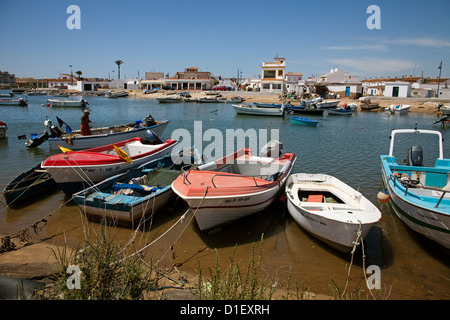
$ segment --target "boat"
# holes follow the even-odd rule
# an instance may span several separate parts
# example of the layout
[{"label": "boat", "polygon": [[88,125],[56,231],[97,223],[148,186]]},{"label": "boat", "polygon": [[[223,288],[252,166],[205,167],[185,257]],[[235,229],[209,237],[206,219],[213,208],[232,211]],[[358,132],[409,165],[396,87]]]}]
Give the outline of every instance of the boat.
[{"label": "boat", "polygon": [[120,224],[128,224],[137,222],[165,207],[174,196],[171,186],[172,182],[180,175],[181,168],[190,164],[195,164],[202,163],[200,159],[194,155],[184,158],[183,154],[180,159],[179,154],[171,154],[155,160],[123,173],[108,178],[93,186],[73,194],[72,198],[79,207],[82,212],[92,219],[101,219],[105,218],[111,221],[116,221]]},{"label": "boat", "polygon": [[295,114],[293,113],[300,114],[311,114],[320,115],[324,113],[325,109],[321,109],[313,107],[307,107],[304,105],[296,106],[292,106],[292,105],[288,107],[287,108],[287,109],[290,114]]},{"label": "boat", "polygon": [[328,110],[324,111],[331,115],[349,115],[353,114],[356,110],[357,106],[356,104],[350,105],[344,104],[344,105],[340,107],[327,109]]},{"label": "boat", "polygon": [[183,96],[176,94],[172,95],[170,95],[160,96],[156,97],[157,101],[161,103],[175,103],[182,102]]},{"label": "boat", "polygon": [[17,98],[19,99],[0,99],[0,105],[9,105],[22,106],[26,106],[28,105],[28,101],[22,98]]},{"label": "boat", "polygon": [[[397,129],[392,131],[389,151],[388,155],[381,155],[382,178],[389,195],[389,201],[398,218],[414,231],[436,242],[446,248],[450,249],[450,158],[444,158],[443,141],[442,134],[438,131],[417,129],[417,124],[415,129]],[[419,138],[422,143],[426,140],[427,144],[433,144],[433,135],[439,144],[433,166],[425,165],[423,151],[420,145],[413,145],[406,151],[406,164],[397,164],[397,157],[393,155],[396,139],[399,134],[404,135],[400,141],[403,145],[406,140],[404,136],[408,135],[414,139],[414,144]]]},{"label": "boat", "polygon": [[157,93],[160,89],[160,87],[158,87],[156,88],[144,90],[143,91],[144,95],[145,94]]},{"label": "boat", "polygon": [[335,177],[323,174],[298,173],[290,176],[286,183],[286,194],[288,211],[292,217],[301,227],[321,240],[342,252],[350,252],[358,239],[358,232],[363,240],[368,234],[375,223],[381,219],[381,211],[359,192]]},{"label": "boat", "polygon": [[41,167],[41,162],[29,170],[24,172],[23,172],[9,182],[3,190],[3,194],[7,204],[9,205],[16,204],[23,204],[28,202],[32,197],[45,194],[57,189],[57,184],[48,173],[48,172]]},{"label": "boat", "polygon": [[207,96],[203,97],[197,98],[197,102],[202,103],[214,103],[218,102],[218,98],[214,96]]},{"label": "boat", "polygon": [[321,109],[325,109],[334,108],[339,105],[340,100],[321,100],[314,103],[317,107],[317,108]]},{"label": "boat", "polygon": [[6,123],[1,121],[0,122],[0,138],[4,138],[6,137],[6,133],[8,128]]},{"label": "boat", "polygon": [[255,115],[276,116],[284,116],[285,112],[285,108],[274,108],[258,107],[250,105],[242,104],[236,105],[238,104],[234,104],[232,105],[235,110],[237,114]]},{"label": "boat", "polygon": [[300,117],[291,117],[290,119],[292,123],[304,125],[311,126],[318,126],[316,125],[320,122],[318,120],[314,120]]},{"label": "boat", "polygon": [[243,148],[223,158],[202,165],[195,169],[183,170],[181,175],[172,183],[172,190],[187,203],[193,212],[199,228],[203,232],[232,222],[240,218],[251,215],[268,207],[284,189],[285,182],[291,171],[296,159],[295,153],[287,153],[280,157],[280,143],[272,140],[264,147],[259,156],[253,156],[249,148]]},{"label": "boat", "polygon": [[76,100],[54,99],[48,99],[47,102],[51,104],[52,107],[84,107],[89,104],[86,100],[82,99]]},{"label": "boat", "polygon": [[392,114],[404,114],[408,112],[411,107],[411,105],[394,105],[394,104],[390,106],[385,108],[385,112],[388,112]]},{"label": "boat", "polygon": [[58,136],[49,137],[48,139],[50,150],[60,150],[59,146],[61,146],[73,150],[81,150],[114,143],[136,137],[146,138],[149,130],[153,131],[156,135],[161,136],[170,121],[169,120],[155,121],[149,114],[143,121],[139,120],[125,124],[106,127],[91,128],[91,135],[85,136],[81,135],[81,130],[74,130],[70,133],[62,133]]},{"label": "boat", "polygon": [[0,98],[10,98],[14,97],[14,95],[11,91],[10,93],[0,93]]},{"label": "boat", "polygon": [[239,103],[245,100],[243,99],[245,98],[237,96],[239,97],[231,97],[230,99],[224,98],[219,98],[218,97],[217,102],[226,103]]},{"label": "boat", "polygon": [[46,169],[64,193],[71,194],[101,181],[109,177],[123,172],[171,153],[172,150],[177,143],[177,140],[167,140],[163,142],[155,135],[155,141],[147,142],[140,138],[133,138],[120,142],[99,147],[78,151],[67,151],[47,157],[42,163],[42,168]]},{"label": "boat", "polygon": [[120,91],[114,92],[111,90],[109,90],[104,96],[107,98],[116,98],[125,97],[129,95],[130,94],[126,91]]},{"label": "boat", "polygon": [[281,108],[282,104],[268,103],[263,103],[253,102],[253,105],[257,106],[255,107],[270,108]]},{"label": "boat", "polygon": [[436,108],[440,111],[445,115],[450,115],[450,106],[441,104],[438,104],[438,106]]}]

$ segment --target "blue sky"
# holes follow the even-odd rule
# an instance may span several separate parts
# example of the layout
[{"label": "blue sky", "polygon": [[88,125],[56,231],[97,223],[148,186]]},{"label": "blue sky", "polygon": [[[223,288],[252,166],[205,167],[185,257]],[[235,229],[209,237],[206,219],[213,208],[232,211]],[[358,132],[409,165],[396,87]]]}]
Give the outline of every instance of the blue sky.
[{"label": "blue sky", "polygon": [[[86,77],[100,77],[117,76],[116,60],[123,60],[120,77],[143,77],[147,70],[172,74],[188,67],[198,67],[200,71],[209,71],[224,77],[236,77],[239,68],[244,77],[255,77],[261,74],[261,63],[273,61],[275,55],[286,58],[286,71],[303,73],[304,77],[323,74],[336,67],[364,78],[409,75],[437,77],[439,63],[443,60],[442,77],[450,77],[450,1],[446,0],[400,0],[382,1],[374,0],[272,1],[234,0],[218,1],[174,0],[168,1],[106,0],[0,0],[0,70],[14,73],[18,77],[56,77],[61,73],[70,73],[69,65],[73,65],[73,71],[81,70]],[[81,30],[67,29],[66,22],[71,14],[65,12],[70,5],[78,5],[81,11]],[[371,15],[365,12],[370,5],[377,5],[381,12],[381,29],[368,29],[366,22]]]}]

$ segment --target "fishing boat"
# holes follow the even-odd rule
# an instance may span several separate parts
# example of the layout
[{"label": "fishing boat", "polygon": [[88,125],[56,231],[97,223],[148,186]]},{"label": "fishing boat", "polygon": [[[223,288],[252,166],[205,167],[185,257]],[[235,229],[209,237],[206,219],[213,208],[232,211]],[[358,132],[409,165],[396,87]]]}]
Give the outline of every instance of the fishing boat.
[{"label": "fishing boat", "polygon": [[65,151],[62,153],[50,156],[42,162],[42,168],[47,170],[52,177],[62,190],[67,194],[71,194],[103,180],[110,176],[115,175],[171,153],[173,147],[177,144],[177,140],[167,140],[163,142],[155,135],[155,140],[151,142],[146,142],[141,138],[133,138],[120,142],[86,150],[76,151]]},{"label": "fishing boat", "polygon": [[385,112],[388,112],[392,114],[403,114],[408,113],[411,107],[411,105],[392,105],[390,106],[385,108]]},{"label": "fishing boat", "polygon": [[10,93],[0,93],[0,98],[10,98],[14,97],[14,95],[11,91]]},{"label": "fishing boat", "polygon": [[57,184],[48,173],[48,172],[41,167],[41,162],[27,171],[23,172],[9,182],[4,189],[3,192],[4,197],[8,205],[17,204],[23,204],[28,202],[32,197],[45,194],[57,189]]},{"label": "fishing boat", "polygon": [[239,97],[231,97],[230,99],[224,98],[217,98],[217,102],[226,103],[239,103],[245,100],[243,99],[245,98],[237,96]]},{"label": "fishing boat", "polygon": [[22,106],[26,106],[28,105],[28,101],[22,98],[17,98],[19,99],[0,99],[0,105],[7,105]]},{"label": "fishing boat", "polygon": [[269,142],[268,152],[262,151],[259,156],[253,156],[249,148],[243,148],[225,157],[200,166],[194,170],[185,170],[172,184],[172,188],[177,195],[188,203],[195,216],[199,229],[203,231],[215,228],[260,211],[268,207],[284,189],[285,182],[291,171],[296,159],[295,153],[287,153],[279,158],[281,148],[279,142]]},{"label": "fishing boat", "polygon": [[1,121],[0,122],[0,138],[4,138],[6,137],[6,133],[8,128],[6,123]]},{"label": "fishing boat", "polygon": [[292,123],[304,125],[311,126],[318,126],[316,125],[320,122],[318,120],[314,120],[300,117],[291,117],[290,119]]},{"label": "fishing boat", "polygon": [[54,99],[48,99],[47,102],[53,107],[84,107],[89,104],[86,100],[82,99],[76,100]]},{"label": "fishing boat", "polygon": [[156,97],[157,101],[161,103],[177,103],[182,102],[183,96],[176,94],[172,95],[170,95],[160,96]]},{"label": "fishing boat", "polygon": [[126,91],[121,91],[113,92],[112,90],[108,90],[110,91],[106,92],[104,96],[107,98],[116,98],[125,97],[129,95],[130,94]]},{"label": "fishing boat", "polygon": [[160,87],[158,87],[156,88],[144,90],[143,91],[144,95],[145,94],[157,93],[160,89]]},{"label": "fishing boat", "polygon": [[437,109],[443,113],[445,115],[450,115],[450,106],[441,104],[438,104]]},{"label": "fishing boat", "polygon": [[[398,217],[411,229],[438,243],[448,249],[450,248],[450,158],[444,158],[442,134],[438,131],[417,129],[417,125],[415,129],[398,129],[391,132],[389,155],[381,155],[382,178],[389,195],[389,200],[392,208]],[[404,144],[406,134],[416,141],[420,138],[423,142],[425,137],[430,138],[434,136],[438,143],[438,153],[433,166],[425,165],[423,161],[424,157],[422,147],[418,145],[409,147],[407,151],[406,164],[398,164],[393,152],[396,139],[399,134],[404,135],[401,140]],[[432,144],[433,139],[426,140]]]},{"label": "fishing boat", "polygon": [[317,108],[321,109],[325,109],[334,108],[339,105],[340,100],[326,100],[318,102],[315,103],[317,107]]},{"label": "fishing boat", "polygon": [[108,178],[93,186],[78,192],[71,197],[79,207],[82,212],[92,219],[105,219],[127,224],[138,222],[165,207],[174,196],[171,186],[172,182],[180,175],[181,168],[191,164],[200,164],[201,160],[195,153],[191,154],[181,151],[181,156],[178,154],[171,154],[155,160],[123,173]]},{"label": "fishing boat", "polygon": [[284,116],[285,112],[285,108],[274,108],[258,107],[250,105],[243,104],[239,104],[239,105],[234,104],[232,105],[237,114],[254,115],[275,116]]},{"label": "fishing boat", "polygon": [[268,108],[281,108],[282,104],[268,103],[263,103],[253,102],[253,105],[257,106],[255,107]]},{"label": "fishing boat", "polygon": [[380,107],[379,104],[371,101],[371,97],[359,97],[360,105],[361,110],[365,110],[368,111],[377,109]]},{"label": "fishing boat", "polygon": [[357,105],[344,105],[340,107],[327,109],[328,110],[324,111],[331,115],[350,115],[354,113],[356,111]]},{"label": "fishing boat", "polygon": [[202,103],[214,103],[218,102],[218,98],[214,96],[203,96],[205,97],[201,97],[197,98],[197,102]]},{"label": "fishing boat", "polygon": [[126,140],[134,137],[147,138],[147,131],[150,130],[160,137],[170,121],[168,120],[156,121],[149,115],[143,121],[139,120],[130,123],[106,127],[91,128],[91,135],[85,136],[81,135],[81,130],[74,130],[70,133],[63,133],[57,137],[49,137],[48,139],[50,150],[60,150],[59,146],[61,146],[73,150],[80,150],[97,147]]},{"label": "fishing boat", "polygon": [[374,224],[381,219],[381,212],[368,200],[359,192],[335,177],[323,174],[315,174],[300,173],[293,174],[287,179],[286,186],[287,204],[289,213],[298,224],[307,231],[326,243],[343,252],[350,252],[358,239],[358,232],[363,240],[370,231]]}]

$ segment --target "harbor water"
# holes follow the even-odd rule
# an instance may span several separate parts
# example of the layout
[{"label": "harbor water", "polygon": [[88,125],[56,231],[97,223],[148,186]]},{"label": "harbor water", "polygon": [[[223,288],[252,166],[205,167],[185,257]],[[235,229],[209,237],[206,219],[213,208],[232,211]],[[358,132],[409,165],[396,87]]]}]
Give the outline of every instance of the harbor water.
[{"label": "harbor water", "polygon": [[[104,97],[86,96],[91,111],[90,118],[94,126],[109,126],[132,122],[150,115],[156,120],[171,120],[161,139],[169,139],[177,129],[185,129],[192,134],[200,122],[204,133],[209,129],[216,129],[225,137],[227,129],[269,129],[277,129],[285,153],[293,152],[298,157],[292,172],[322,173],[334,176],[358,190],[381,210],[383,216],[364,241],[365,260],[361,248],[356,251],[351,271],[351,288],[365,288],[364,299],[368,292],[365,285],[364,270],[371,266],[380,267],[380,283],[385,297],[392,299],[450,299],[450,256],[436,244],[411,230],[399,220],[388,204],[377,201],[377,193],[383,189],[381,172],[380,155],[389,153],[390,134],[393,129],[414,128],[440,130],[444,138],[444,156],[449,158],[450,129],[432,123],[440,117],[436,114],[409,113],[404,115],[393,115],[383,112],[358,112],[350,116],[316,115],[304,116],[319,121],[317,128],[291,123],[290,116],[272,117],[237,115],[230,103],[160,103],[153,99],[125,98],[109,99]],[[161,237],[146,253],[161,257],[161,264],[168,267],[175,265],[178,269],[194,274],[200,265],[204,271],[215,265],[217,253],[224,269],[235,250],[235,261],[249,261],[253,244],[257,253],[263,236],[264,271],[270,276],[285,278],[290,272],[291,278],[316,293],[331,294],[330,286],[334,281],[342,290],[345,285],[351,255],[338,252],[304,231],[290,216],[284,198],[280,198],[266,210],[223,227],[217,233],[201,233],[194,219],[162,236],[185,213],[187,208],[180,200],[154,215],[148,226],[136,234],[134,229],[125,227],[110,227],[115,240],[125,245],[134,234],[134,245],[138,249]],[[37,164],[56,151],[50,151],[48,143],[32,149],[26,147],[20,136],[43,132],[46,118],[57,124],[56,115],[74,130],[80,128],[81,108],[46,107],[48,96],[28,96],[28,107],[0,106],[0,120],[8,125],[7,137],[0,140],[0,184],[2,188],[14,177]],[[85,222],[78,207],[62,192],[56,191],[24,205],[7,207],[3,197],[0,204],[0,235],[13,234],[52,212],[46,224],[33,238],[37,241],[45,239],[54,244],[78,245],[85,237],[85,228],[99,229],[99,223],[94,221]],[[424,161],[429,164],[437,157],[437,144],[423,141]],[[202,142],[204,149],[215,140],[205,135]],[[406,148],[412,145],[404,141],[404,152],[398,155],[399,161],[406,158]]]}]

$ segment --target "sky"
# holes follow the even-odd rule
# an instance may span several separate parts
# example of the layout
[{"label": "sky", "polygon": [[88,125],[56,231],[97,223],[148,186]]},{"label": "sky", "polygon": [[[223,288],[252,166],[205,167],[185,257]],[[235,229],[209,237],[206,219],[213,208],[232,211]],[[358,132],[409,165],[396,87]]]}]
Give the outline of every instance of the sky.
[{"label": "sky", "polygon": [[[450,0],[369,0],[325,0],[319,1],[285,0],[270,1],[262,0],[211,0],[207,1],[187,0],[145,0],[0,0],[0,70],[12,73],[17,77],[56,78],[61,73],[82,71],[84,77],[117,78],[116,60],[122,60],[121,78],[145,77],[145,72],[162,72],[171,75],[190,67],[198,67],[199,71],[208,71],[225,78],[236,77],[239,70],[243,78],[260,76],[262,62],[271,62],[275,56],[286,58],[286,72],[301,72],[304,78],[326,74],[335,67],[363,78],[411,75],[416,76],[439,77],[439,66],[442,60],[442,78],[450,78]],[[66,9],[74,4],[80,9],[79,20],[74,20],[74,12]],[[79,21],[80,29],[68,29],[67,20],[72,24]],[[380,10],[367,10],[372,5],[376,5]]]}]

